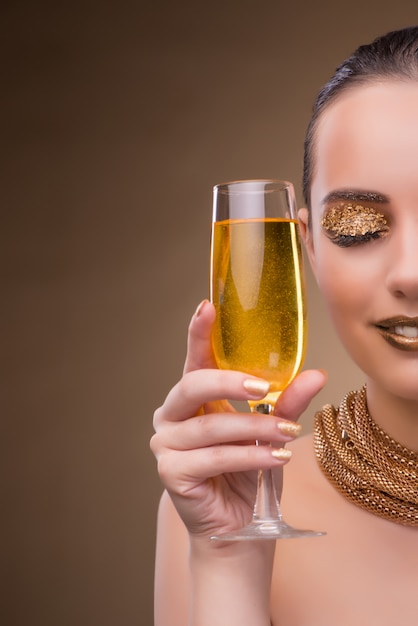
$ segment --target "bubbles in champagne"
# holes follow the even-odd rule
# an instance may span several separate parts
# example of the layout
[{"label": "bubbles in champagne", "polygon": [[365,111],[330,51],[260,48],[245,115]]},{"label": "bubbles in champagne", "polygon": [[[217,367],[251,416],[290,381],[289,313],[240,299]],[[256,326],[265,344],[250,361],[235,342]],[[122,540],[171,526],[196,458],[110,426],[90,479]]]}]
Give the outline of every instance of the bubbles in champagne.
[{"label": "bubbles in champagne", "polygon": [[271,391],[282,391],[302,367],[306,346],[306,311],[301,249],[297,231],[297,223],[292,220],[261,220],[231,220],[215,223],[212,238],[212,257],[211,298],[216,308],[217,315],[213,336],[213,344],[218,366],[224,369],[240,370],[269,380],[272,384]]}]

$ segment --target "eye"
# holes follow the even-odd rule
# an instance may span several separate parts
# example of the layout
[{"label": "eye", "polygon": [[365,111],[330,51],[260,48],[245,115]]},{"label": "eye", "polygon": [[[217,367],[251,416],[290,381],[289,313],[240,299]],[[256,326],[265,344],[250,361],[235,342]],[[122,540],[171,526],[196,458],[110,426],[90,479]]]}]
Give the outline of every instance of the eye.
[{"label": "eye", "polygon": [[368,242],[369,241],[381,238],[381,233],[377,232],[370,232],[363,235],[328,235],[330,240],[334,243],[340,247],[348,247]]},{"label": "eye", "polygon": [[384,237],[388,234],[389,230],[386,218],[379,212],[373,208],[364,206],[357,204],[342,204],[336,207],[331,207],[325,214],[321,221],[321,225],[325,233],[332,242],[341,247],[348,247],[361,244]]}]

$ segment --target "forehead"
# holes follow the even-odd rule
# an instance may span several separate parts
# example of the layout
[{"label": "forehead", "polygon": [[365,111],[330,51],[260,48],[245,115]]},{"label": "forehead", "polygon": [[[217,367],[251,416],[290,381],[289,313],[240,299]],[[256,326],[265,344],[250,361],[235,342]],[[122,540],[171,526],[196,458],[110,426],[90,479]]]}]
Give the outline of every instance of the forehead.
[{"label": "forehead", "polygon": [[320,206],[324,197],[334,190],[343,189],[372,190],[391,197],[407,190],[415,194],[418,200],[418,81],[385,81],[355,86],[342,93],[322,114],[316,130],[314,152],[314,174],[312,182],[312,204],[313,210]]}]

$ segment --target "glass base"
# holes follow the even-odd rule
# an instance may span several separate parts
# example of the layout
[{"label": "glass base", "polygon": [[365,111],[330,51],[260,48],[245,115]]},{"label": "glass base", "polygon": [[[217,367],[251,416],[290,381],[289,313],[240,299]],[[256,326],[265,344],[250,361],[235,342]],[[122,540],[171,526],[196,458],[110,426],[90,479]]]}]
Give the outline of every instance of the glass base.
[{"label": "glass base", "polygon": [[271,540],[306,537],[321,536],[327,534],[322,531],[318,531],[299,529],[293,527],[280,520],[266,520],[262,521],[253,522],[247,526],[234,532],[211,536],[211,540],[232,541],[257,540]]}]

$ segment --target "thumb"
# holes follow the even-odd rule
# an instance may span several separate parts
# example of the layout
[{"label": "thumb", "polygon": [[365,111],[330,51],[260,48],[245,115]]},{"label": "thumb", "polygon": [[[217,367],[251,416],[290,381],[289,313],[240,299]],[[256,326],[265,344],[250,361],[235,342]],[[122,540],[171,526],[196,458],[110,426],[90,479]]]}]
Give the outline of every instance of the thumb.
[{"label": "thumb", "polygon": [[287,388],[283,392],[279,398],[275,408],[275,414],[289,420],[297,420],[304,411],[306,410],[314,396],[319,393],[326,383],[327,379],[326,371],[321,370],[305,370],[297,376]]}]

